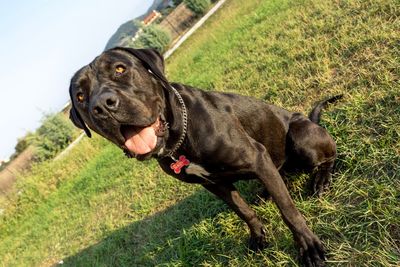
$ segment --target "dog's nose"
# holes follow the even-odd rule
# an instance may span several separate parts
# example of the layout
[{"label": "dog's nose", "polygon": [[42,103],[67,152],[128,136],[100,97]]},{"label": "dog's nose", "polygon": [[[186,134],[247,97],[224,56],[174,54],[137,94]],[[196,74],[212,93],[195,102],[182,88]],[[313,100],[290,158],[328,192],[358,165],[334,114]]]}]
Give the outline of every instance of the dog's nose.
[{"label": "dog's nose", "polygon": [[106,108],[110,110],[114,110],[114,109],[118,108],[119,101],[116,95],[111,93],[103,93],[105,94],[101,95],[101,99],[100,100]]},{"label": "dog's nose", "polygon": [[94,104],[92,109],[94,114],[99,115],[103,114],[106,111],[114,111],[118,108],[119,104],[119,100],[117,96],[115,94],[106,92],[108,93],[104,93],[97,97],[95,104]]}]

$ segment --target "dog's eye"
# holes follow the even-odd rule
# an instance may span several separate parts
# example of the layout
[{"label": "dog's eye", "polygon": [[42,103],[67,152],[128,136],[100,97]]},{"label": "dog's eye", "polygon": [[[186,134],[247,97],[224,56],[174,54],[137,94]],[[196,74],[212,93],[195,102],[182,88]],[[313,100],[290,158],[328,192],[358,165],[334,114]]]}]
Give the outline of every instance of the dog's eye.
[{"label": "dog's eye", "polygon": [[78,101],[78,102],[83,103],[84,99],[84,94],[82,93],[78,93],[76,96],[76,97]]},{"label": "dog's eye", "polygon": [[115,72],[117,75],[121,75],[122,74],[126,71],[126,68],[122,65],[117,65],[115,68]]}]

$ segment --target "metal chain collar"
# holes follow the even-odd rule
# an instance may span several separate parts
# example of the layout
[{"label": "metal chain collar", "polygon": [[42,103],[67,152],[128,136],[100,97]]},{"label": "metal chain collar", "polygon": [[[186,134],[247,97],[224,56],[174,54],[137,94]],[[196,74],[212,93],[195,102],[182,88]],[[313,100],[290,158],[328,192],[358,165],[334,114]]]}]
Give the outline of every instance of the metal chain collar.
[{"label": "metal chain collar", "polygon": [[172,86],[171,87],[171,88],[174,93],[177,97],[182,109],[182,115],[183,127],[181,135],[178,141],[173,148],[166,156],[166,157],[170,157],[172,159],[176,162],[177,160],[174,156],[174,154],[179,148],[183,143],[187,132],[187,120],[188,118],[186,106],[182,97],[178,91]]}]

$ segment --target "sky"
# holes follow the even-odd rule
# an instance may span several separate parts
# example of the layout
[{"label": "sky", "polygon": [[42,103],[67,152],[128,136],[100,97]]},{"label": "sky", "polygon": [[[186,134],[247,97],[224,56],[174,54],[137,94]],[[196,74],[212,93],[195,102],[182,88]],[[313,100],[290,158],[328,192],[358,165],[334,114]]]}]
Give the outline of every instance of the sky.
[{"label": "sky", "polygon": [[103,51],[108,40],[121,24],[145,13],[154,0],[121,0],[117,1],[101,0],[70,1],[64,0],[41,0],[31,1],[0,1],[0,160],[7,159],[13,152],[18,138],[24,136],[27,131],[33,131],[38,127],[44,114],[51,112],[59,112],[69,99],[68,91],[69,81],[75,71],[87,64]]}]

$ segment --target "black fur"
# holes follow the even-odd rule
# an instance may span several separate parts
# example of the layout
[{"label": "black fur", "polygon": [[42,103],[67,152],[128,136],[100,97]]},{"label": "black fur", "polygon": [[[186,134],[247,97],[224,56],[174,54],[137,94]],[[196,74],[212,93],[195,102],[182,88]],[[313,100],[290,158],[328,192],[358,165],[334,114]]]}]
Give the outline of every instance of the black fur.
[{"label": "black fur", "polygon": [[[225,201],[250,228],[250,248],[254,250],[261,249],[266,245],[265,231],[261,222],[255,213],[241,197],[233,183],[241,179],[259,179],[277,204],[283,219],[290,229],[300,250],[300,254],[306,266],[323,266],[325,259],[323,245],[316,235],[307,227],[305,220],[296,208],[282,179],[280,172],[288,165],[295,165],[304,170],[312,171],[312,192],[320,195],[330,182],[332,170],[336,156],[336,144],[327,131],[318,125],[321,111],[327,104],[335,101],[342,96],[335,96],[317,104],[311,112],[309,118],[299,113],[294,113],[251,97],[247,97],[234,94],[202,91],[189,86],[176,83],[169,83],[164,74],[164,65],[162,57],[155,50],[116,48],[105,52],[75,74],[71,81],[70,95],[73,107],[71,118],[78,127],[84,128],[86,124],[93,130],[122,148],[128,155],[141,160],[155,157],[164,171],[175,178],[190,183],[200,183],[208,190]],[[157,145],[151,152],[138,156],[124,146],[125,139],[121,132],[124,127],[147,127],[154,124],[158,119],[167,122],[169,126],[157,139]],[[192,163],[179,174],[174,173],[170,166],[174,161],[168,154],[182,135],[183,128],[182,107],[172,89],[172,85],[182,97],[187,108],[188,118],[186,139],[173,156],[185,155]],[[126,71],[121,75],[115,75],[114,68],[116,64],[126,66]],[[85,94],[85,103],[78,103],[75,98],[77,93]]]}]

